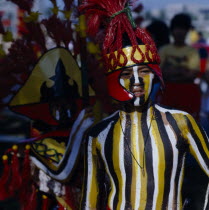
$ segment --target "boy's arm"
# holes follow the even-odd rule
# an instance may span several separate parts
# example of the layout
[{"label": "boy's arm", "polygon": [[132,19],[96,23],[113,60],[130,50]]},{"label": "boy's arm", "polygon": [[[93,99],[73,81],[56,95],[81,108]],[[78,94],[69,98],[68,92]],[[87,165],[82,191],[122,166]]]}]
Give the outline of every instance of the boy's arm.
[{"label": "boy's arm", "polygon": [[98,160],[96,152],[96,139],[90,136],[88,139],[85,150],[85,157],[84,176],[84,180],[82,192],[81,209],[84,210],[90,210],[97,209],[97,205],[99,193],[99,185],[97,177],[98,171]]},{"label": "boy's arm", "polygon": [[187,137],[189,144],[189,148],[190,152],[195,158],[201,167],[208,176],[209,178],[209,140],[205,132],[196,122],[191,115],[186,115],[185,117],[186,119],[188,128]]}]

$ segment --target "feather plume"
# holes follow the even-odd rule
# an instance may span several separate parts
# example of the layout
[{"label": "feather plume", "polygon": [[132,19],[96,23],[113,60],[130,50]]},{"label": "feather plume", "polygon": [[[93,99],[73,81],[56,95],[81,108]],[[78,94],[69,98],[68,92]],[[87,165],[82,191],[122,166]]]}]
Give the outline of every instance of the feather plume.
[{"label": "feather plume", "polygon": [[33,50],[33,45],[29,42],[26,40],[16,40],[12,45],[10,49],[9,50],[8,58],[10,61],[10,68],[11,72],[16,73],[30,72],[31,68],[29,67],[36,63],[37,57]]},{"label": "feather plume", "polygon": [[64,7],[66,11],[67,9],[67,11],[71,9],[73,4],[73,0],[63,0],[65,6]]},{"label": "feather plume", "polygon": [[46,52],[47,51],[46,46],[45,35],[44,37],[43,31],[42,31],[39,23],[37,22],[32,22],[34,21],[27,23],[26,22],[26,27],[29,32],[25,38],[26,40],[27,38],[30,43],[32,43],[34,40],[40,47],[41,50],[42,48],[42,53]]},{"label": "feather plume", "polygon": [[[124,39],[124,36],[128,37],[125,39],[128,45],[133,45],[132,56],[136,50],[140,50],[137,44],[143,42],[143,44],[146,45],[146,55],[150,62],[159,62],[159,57],[154,42],[145,30],[140,28],[136,26],[133,20],[129,6],[130,4],[129,0],[84,0],[84,1],[80,8],[81,11],[84,12],[87,19],[87,23],[88,31],[91,35],[95,35],[100,29],[105,27],[105,35],[103,43],[102,52],[104,57],[112,52],[117,51],[124,57],[124,62],[119,66],[125,66],[127,62],[126,56],[121,49],[125,47],[123,43]],[[108,59],[104,60],[106,69],[115,69],[115,68],[119,62],[119,58],[117,58],[112,55],[109,60]],[[133,55],[131,58],[134,63],[140,63],[144,60],[144,56],[141,52],[142,58],[141,60],[136,60]],[[149,50],[153,56],[152,60],[148,55]],[[114,63],[110,65],[111,62],[108,61],[112,59],[113,59]],[[142,9],[140,6],[138,9]]]},{"label": "feather plume", "polygon": [[[38,18],[40,14],[37,12],[31,12],[31,10],[34,0],[7,0],[16,4],[19,8],[20,14],[19,20],[21,20],[21,24],[18,26],[20,39],[15,40],[11,40],[11,46],[8,53],[4,54],[4,53],[0,47],[0,73],[1,77],[0,86],[0,108],[7,105],[8,101],[4,99],[13,94],[14,95],[18,90],[11,89],[16,85],[21,86],[27,79],[29,74],[35,65],[40,55],[45,53],[47,51],[46,46],[45,33],[44,35],[42,26],[45,26],[46,32],[55,42],[58,47],[64,45],[67,49],[70,42],[75,42],[73,36],[72,23],[69,18],[71,14],[72,10],[72,0],[65,0],[65,8],[70,9],[67,11],[61,11],[65,14],[65,19],[61,19],[54,14],[48,19],[46,19],[41,22]],[[0,20],[0,33],[4,35],[6,33]],[[54,7],[58,12],[59,10],[57,6],[56,0],[50,0]],[[73,51],[80,50],[77,44]],[[77,55],[80,51],[76,51]]]},{"label": "feather plume", "polygon": [[54,15],[50,17],[50,18],[42,20],[42,23],[46,28],[48,35],[56,42],[57,46],[61,46],[62,41],[67,48],[69,43],[72,39],[72,32],[73,34],[71,27],[71,22],[68,20],[62,20],[57,17],[57,16]]},{"label": "feather plume", "polygon": [[4,98],[11,94],[14,94],[14,90],[12,90],[12,86],[19,84],[23,84],[26,80],[32,68],[35,64],[38,58],[36,54],[33,49],[33,45],[25,40],[22,40],[18,39],[12,43],[11,47],[10,47],[8,55],[0,60],[0,67],[1,65],[0,72],[1,77],[0,86],[0,103],[1,105],[5,104],[6,107],[7,102],[3,102]]},{"label": "feather plume", "polygon": [[129,2],[128,0],[91,0],[86,0],[80,8],[84,12],[87,19],[88,31],[91,35],[95,35],[101,27],[106,27],[105,37],[103,45],[103,53],[106,54],[122,48],[122,34],[127,33],[129,38],[132,45],[136,45],[137,41],[130,21],[125,11]]}]

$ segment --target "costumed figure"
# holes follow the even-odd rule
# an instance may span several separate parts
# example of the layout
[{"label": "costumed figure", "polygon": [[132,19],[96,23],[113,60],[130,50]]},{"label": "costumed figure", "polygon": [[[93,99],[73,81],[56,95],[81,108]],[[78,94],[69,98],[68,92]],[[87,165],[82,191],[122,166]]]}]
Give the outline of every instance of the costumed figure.
[{"label": "costumed figure", "polygon": [[[74,209],[79,200],[79,193],[74,191],[80,191],[78,186],[76,190],[76,183],[71,184],[72,175],[75,169],[77,175],[80,173],[78,168],[74,169],[78,160],[80,149],[85,131],[92,125],[93,121],[92,111],[88,109],[82,109],[81,90],[81,76],[80,71],[75,61],[69,52],[64,48],[54,48],[42,56],[24,85],[18,92],[16,96],[12,99],[9,105],[12,111],[23,114],[33,120],[31,131],[31,138],[20,143],[30,143],[32,152],[30,158],[32,161],[32,166],[35,167],[31,175],[38,180],[38,187],[41,192],[54,195],[62,206],[68,206]],[[64,198],[68,198],[70,202],[66,203]]]},{"label": "costumed figure", "polygon": [[[62,208],[70,209],[74,209],[78,206],[81,187],[81,178],[76,177],[82,175],[82,170],[81,165],[77,163],[79,161],[83,138],[86,131],[93,123],[93,116],[91,108],[82,109],[81,75],[78,66],[68,50],[64,48],[55,48],[50,50],[42,56],[25,83],[13,98],[9,104],[9,108],[14,112],[24,115],[33,120],[31,125],[30,138],[22,140],[18,142],[20,146],[16,145],[6,151],[3,157],[5,164],[3,174],[0,181],[3,189],[9,192],[1,192],[1,201],[11,197],[16,197],[17,190],[20,191],[20,199],[27,203],[22,205],[26,210],[33,202],[37,203],[36,189],[43,196],[42,203],[38,208],[47,209],[56,204],[56,200]],[[12,175],[11,180],[7,173],[11,165]],[[26,149],[23,153],[20,148],[26,145]],[[12,157],[11,164],[8,160],[8,157]],[[26,196],[30,196],[30,199],[24,200]],[[32,208],[37,209],[36,204]],[[5,186],[10,186],[7,190]]]},{"label": "costumed figure", "polygon": [[[85,167],[85,175],[81,205],[81,209],[119,209],[150,210],[173,209],[171,210],[183,209],[186,203],[182,199],[182,185],[184,177],[185,157],[186,153],[190,152],[195,158],[205,173],[209,176],[209,141],[204,131],[199,126],[190,114],[180,110],[164,107],[155,103],[154,99],[158,88],[164,86],[161,71],[159,67],[160,61],[155,44],[145,30],[135,26],[131,16],[128,0],[85,0],[80,10],[84,11],[88,21],[88,27],[90,34],[95,35],[101,27],[106,27],[103,48],[103,59],[106,70],[106,76],[109,95],[114,99],[118,101],[121,106],[119,110],[90,129],[86,144]],[[208,197],[208,190],[205,199],[204,209],[208,209],[207,203]],[[203,208],[201,205],[199,209]]]},{"label": "costumed figure", "polygon": [[[70,17],[74,8],[71,1],[64,1],[65,9],[61,11],[64,15],[63,19],[58,18],[59,9],[55,1],[52,0],[53,8],[52,7],[53,14],[49,18],[38,21],[39,14],[31,11],[33,1],[20,1],[16,2],[20,8],[24,10],[24,21],[20,31],[21,37],[13,41],[8,53],[0,60],[2,65],[1,75],[8,83],[5,91],[0,91],[0,95],[1,103],[4,99],[4,106],[9,107],[10,110],[18,114],[26,116],[31,122],[30,132],[26,127],[26,132],[31,133],[24,139],[15,142],[19,145],[15,145],[4,152],[3,161],[4,165],[0,180],[0,207],[5,206],[9,208],[9,203],[1,204],[12,199],[18,201],[20,209],[28,210],[67,209],[78,209],[81,193],[82,177],[83,171],[82,164],[82,150],[83,140],[86,132],[93,123],[94,108],[95,100],[94,94],[87,81],[88,78],[83,76],[84,72],[81,71],[75,59],[78,54],[80,54],[79,36],[78,32],[73,31],[72,23]],[[50,47],[46,42],[46,35],[50,40]],[[69,46],[74,50],[68,51]]]}]

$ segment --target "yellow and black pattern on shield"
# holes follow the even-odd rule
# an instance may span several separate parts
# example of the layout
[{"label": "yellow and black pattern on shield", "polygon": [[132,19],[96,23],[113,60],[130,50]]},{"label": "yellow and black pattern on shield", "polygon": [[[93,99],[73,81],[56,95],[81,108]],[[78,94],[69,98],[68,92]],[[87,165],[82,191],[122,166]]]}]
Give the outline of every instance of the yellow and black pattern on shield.
[{"label": "yellow and black pattern on shield", "polygon": [[[50,165],[53,165],[53,163],[59,164],[62,159],[65,152],[65,149],[66,147],[64,142],[59,142],[55,140],[57,139],[49,138],[45,138],[45,139],[38,141],[34,142],[32,145],[32,147],[39,156],[41,158],[43,158],[43,160],[41,161],[45,162]],[[55,171],[57,168],[53,166],[54,167],[52,167]]]},{"label": "yellow and black pattern on shield", "polygon": [[69,81],[69,85],[72,85],[74,80],[78,86],[78,91],[80,96],[82,96],[81,77],[81,72],[75,60],[67,49],[63,48],[55,48],[51,50],[50,50],[41,57],[39,61],[36,65],[26,82],[9,104],[9,106],[17,106],[22,105],[35,104],[40,103],[40,90],[42,85],[46,82],[47,87],[49,88],[53,86],[54,85],[54,81],[49,78],[51,78],[56,75],[55,74],[56,66],[60,58],[65,68],[66,74],[70,77]]}]

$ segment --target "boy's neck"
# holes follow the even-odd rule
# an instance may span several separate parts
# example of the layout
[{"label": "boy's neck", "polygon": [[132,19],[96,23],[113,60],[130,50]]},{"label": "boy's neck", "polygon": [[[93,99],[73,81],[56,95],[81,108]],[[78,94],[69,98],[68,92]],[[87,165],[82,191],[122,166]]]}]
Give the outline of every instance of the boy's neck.
[{"label": "boy's neck", "polygon": [[122,111],[129,113],[137,111],[135,112],[142,112],[140,113],[145,112],[150,108],[150,107],[154,105],[154,103],[150,101],[149,102],[141,106],[135,106],[131,103],[123,104],[120,109]]}]

